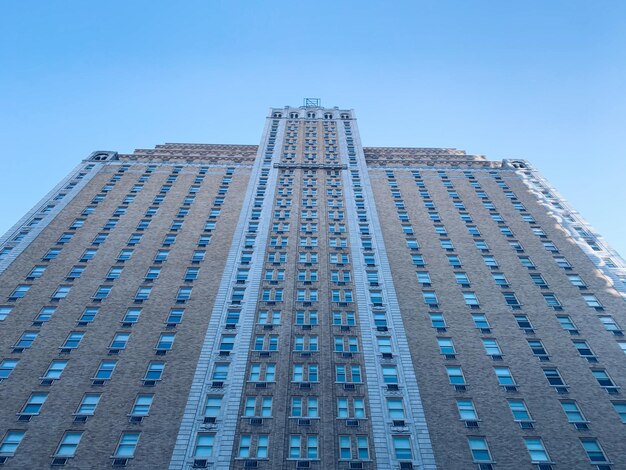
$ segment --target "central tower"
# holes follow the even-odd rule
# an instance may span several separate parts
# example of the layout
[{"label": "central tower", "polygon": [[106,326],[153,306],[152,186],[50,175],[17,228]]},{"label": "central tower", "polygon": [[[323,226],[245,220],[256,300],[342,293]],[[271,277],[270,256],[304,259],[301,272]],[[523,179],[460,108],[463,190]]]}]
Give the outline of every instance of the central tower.
[{"label": "central tower", "polygon": [[335,468],[338,458],[344,468],[436,468],[419,392],[368,175],[354,111],[319,107],[319,100],[307,100],[302,108],[270,109],[231,247],[209,323],[169,470],[209,466],[220,469],[235,468]]}]

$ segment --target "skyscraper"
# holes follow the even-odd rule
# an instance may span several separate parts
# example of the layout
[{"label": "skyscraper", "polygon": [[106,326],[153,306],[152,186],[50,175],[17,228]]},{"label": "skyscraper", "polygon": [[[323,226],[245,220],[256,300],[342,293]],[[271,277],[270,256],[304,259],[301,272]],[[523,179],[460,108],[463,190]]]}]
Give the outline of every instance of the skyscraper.
[{"label": "skyscraper", "polygon": [[129,154],[95,151],[0,239],[0,462],[6,468],[127,468],[180,470],[192,468],[339,469],[626,469],[626,398],[620,387],[626,385],[626,342],[620,325],[626,325],[626,264],[530,164],[521,160],[493,161],[450,148],[363,148],[353,111],[321,107],[317,100],[306,100],[305,106],[270,109],[259,145],[167,144]]}]

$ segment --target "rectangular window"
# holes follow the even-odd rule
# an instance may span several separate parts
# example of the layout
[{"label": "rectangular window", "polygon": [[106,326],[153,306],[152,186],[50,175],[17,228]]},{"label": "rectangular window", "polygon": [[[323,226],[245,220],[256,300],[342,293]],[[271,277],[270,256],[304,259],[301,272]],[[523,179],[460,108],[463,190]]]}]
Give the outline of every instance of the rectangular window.
[{"label": "rectangular window", "polygon": [[119,458],[133,458],[139,439],[140,433],[138,432],[123,432],[118,443],[114,456],[114,457]]},{"label": "rectangular window", "polygon": [[543,463],[550,462],[550,459],[541,439],[539,438],[524,438],[524,442],[531,459],[531,463]]},{"label": "rectangular window", "polygon": [[92,377],[96,380],[109,380],[112,376],[115,368],[117,364],[117,361],[112,361],[106,360],[101,362],[98,368],[94,377]]},{"label": "rectangular window", "polygon": [[136,398],[130,413],[131,416],[148,416],[149,412],[151,406],[153,401],[154,395],[150,394],[139,394]]},{"label": "rectangular window", "polygon": [[94,414],[98,404],[101,397],[101,393],[86,393],[83,397],[75,413],[76,415],[89,416]]},{"label": "rectangular window", "polygon": [[5,359],[0,362],[0,381],[9,377],[11,373],[17,365],[19,361],[18,359]]},{"label": "rectangular window", "polygon": [[22,440],[24,436],[26,431],[18,430],[8,430],[0,443],[0,455],[5,456],[10,456],[14,455]]},{"label": "rectangular window", "polygon": [[472,456],[474,462],[491,462],[492,458],[490,453],[486,439],[483,437],[468,437],[468,443]]},{"label": "rectangular window", "polygon": [[55,457],[68,458],[74,457],[77,448],[80,442],[83,432],[81,431],[66,431],[59,444],[55,453]]},{"label": "rectangular window", "polygon": [[19,414],[26,415],[37,415],[40,411],[48,396],[48,392],[40,392],[36,393],[32,393]]}]

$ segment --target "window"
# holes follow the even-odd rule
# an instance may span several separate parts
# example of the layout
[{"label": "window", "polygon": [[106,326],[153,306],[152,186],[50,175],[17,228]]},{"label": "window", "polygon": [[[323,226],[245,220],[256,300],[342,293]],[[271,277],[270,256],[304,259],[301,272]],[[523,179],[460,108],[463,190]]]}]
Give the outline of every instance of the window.
[{"label": "window", "polygon": [[482,340],[483,344],[486,354],[490,356],[494,359],[501,358],[502,354],[501,350],[498,344],[496,339],[487,339],[483,338]]},{"label": "window", "polygon": [[130,413],[131,416],[148,416],[151,405],[153,401],[154,395],[150,394],[139,394],[136,398]]},{"label": "window", "polygon": [[36,393],[32,393],[20,412],[23,415],[37,415],[40,411],[48,396],[48,392],[40,392]]},{"label": "window", "polygon": [[137,302],[142,302],[148,299],[150,295],[152,288],[150,287],[141,287],[137,289],[134,300]]},{"label": "window", "polygon": [[529,347],[530,347],[534,355],[540,358],[540,360],[546,361],[549,360],[548,354],[543,344],[540,340],[528,340]]},{"label": "window", "polygon": [[504,292],[503,294],[505,301],[507,305],[513,308],[520,307],[520,303],[515,294],[516,293],[510,292]]},{"label": "window", "polygon": [[112,267],[109,271],[106,277],[106,280],[112,280],[117,279],[120,277],[123,270],[123,267]]},{"label": "window", "polygon": [[554,257],[554,259],[557,265],[562,268],[567,269],[571,269],[572,266],[571,265],[564,257]]},{"label": "window", "polygon": [[621,336],[622,335],[622,331],[621,327],[617,324],[613,318],[609,316],[599,316],[598,318],[605,328],[606,330],[611,332],[617,336]]},{"label": "window", "polygon": [[150,267],[147,272],[145,276],[145,280],[149,282],[154,280],[158,278],[162,269],[159,267]]},{"label": "window", "polygon": [[94,258],[98,250],[94,249],[86,249],[81,256],[80,261],[81,262],[86,262],[89,260]]},{"label": "window", "polygon": [[0,321],[2,321],[6,319],[8,315],[12,312],[13,308],[14,307],[6,306],[0,306]]},{"label": "window", "polygon": [[462,266],[460,260],[458,256],[454,255],[447,255],[447,258],[450,265],[455,268],[459,268]]},{"label": "window", "polygon": [[26,278],[30,280],[42,277],[43,274],[46,268],[46,266],[34,266]]},{"label": "window", "polygon": [[473,292],[463,292],[464,302],[465,300],[466,305],[470,306],[471,307],[478,307],[479,303],[475,293]]},{"label": "window", "polygon": [[550,462],[550,459],[541,439],[539,438],[524,438],[524,442],[531,459],[531,463],[541,463]]},{"label": "window", "polygon": [[113,457],[120,458],[131,458],[134,456],[135,450],[139,440],[140,432],[123,432],[118,443],[116,450]]},{"label": "window", "polygon": [[399,380],[398,379],[398,371],[396,366],[391,365],[389,366],[382,366],[383,382],[389,384],[398,384]]},{"label": "window", "polygon": [[567,275],[568,279],[572,285],[580,288],[584,288],[587,287],[586,283],[582,280],[580,276],[575,274],[569,274]]},{"label": "window", "polygon": [[475,327],[484,331],[484,332],[488,332],[489,329],[490,331],[490,325],[485,315],[483,314],[472,314],[472,317]]},{"label": "window", "polygon": [[492,273],[492,277],[496,285],[498,285],[502,287],[509,287],[509,285],[508,281],[503,273]]},{"label": "window", "polygon": [[94,414],[102,394],[96,393],[86,393],[83,397],[75,413],[77,415],[90,416]]},{"label": "window", "polygon": [[[162,375],[165,367],[165,363],[161,362],[155,362],[153,361],[149,363],[146,373],[145,372],[144,380],[148,381],[152,381],[161,380]],[[219,363],[216,367],[213,375],[215,375],[218,370]],[[226,373],[228,367],[226,364]]]},{"label": "window", "polygon": [[26,431],[18,430],[8,430],[4,436],[4,437],[0,443],[0,455],[5,456],[10,456],[14,455],[23,438]]},{"label": "window", "polygon": [[50,364],[43,378],[53,380],[59,379],[68,362],[69,361],[63,360],[53,360]]},{"label": "window", "polygon": [[101,300],[107,298],[109,294],[112,289],[112,286],[105,285],[101,285],[94,294],[92,298],[95,299]]},{"label": "window", "polygon": [[24,297],[30,288],[32,286],[28,285],[18,285],[13,291],[9,297],[8,300],[16,300]]},{"label": "window", "polygon": [[60,249],[51,249],[43,256],[42,260],[45,261],[49,261],[57,258],[61,251]]},{"label": "window", "polygon": [[308,397],[292,397],[291,404],[291,412],[290,416],[295,417],[315,418],[318,417],[318,398],[310,396]]},{"label": "window", "polygon": [[610,393],[617,393],[617,388],[615,384],[611,378],[608,374],[605,369],[595,369],[597,370],[592,370],[592,374],[596,379],[600,386],[606,389]]},{"label": "window", "polygon": [[583,294],[583,300],[586,302],[587,306],[600,310],[602,309],[602,305],[595,295],[591,294]]},{"label": "window", "polygon": [[546,303],[548,306],[558,310],[562,309],[562,306],[556,295],[552,294],[543,294],[544,299]]},{"label": "window", "polygon": [[513,417],[514,421],[519,422],[528,422],[532,421],[530,414],[526,405],[523,400],[509,400],[508,404]]},{"label": "window", "polygon": [[55,453],[55,456],[66,458],[74,457],[77,448],[80,442],[83,432],[81,431],[66,431],[59,444]]},{"label": "window", "polygon": [[511,373],[510,369],[507,367],[495,367],[494,369],[499,385],[506,387],[515,386],[515,382]]},{"label": "window", "polygon": [[573,340],[573,343],[579,354],[590,362],[597,362],[595,355],[586,341],[582,340]]},{"label": "window", "polygon": [[66,297],[69,293],[71,289],[71,286],[67,285],[60,285],[53,294],[51,298],[53,301],[62,299]]},{"label": "window", "polygon": [[424,301],[426,304],[432,307],[436,307],[438,305],[438,301],[437,297],[436,292],[432,291],[423,291],[422,293]]},{"label": "window", "polygon": [[205,433],[201,432],[197,434],[194,452],[194,459],[206,459],[212,457],[213,453],[213,449],[215,440],[215,434]]},{"label": "window", "polygon": [[531,273],[530,276],[533,283],[541,288],[548,288],[548,284],[540,273]]},{"label": "window", "polygon": [[95,374],[94,379],[99,380],[109,380],[112,376],[117,363],[117,361],[112,361],[106,360],[101,362]]},{"label": "window", "polygon": [[483,437],[468,437],[468,443],[472,457],[474,462],[491,462],[492,460],[486,439]]},{"label": "window", "polygon": [[438,346],[439,346],[440,354],[442,354],[448,356],[454,356],[456,352],[451,338],[437,338]]},{"label": "window", "polygon": [[166,261],[169,255],[169,250],[158,250],[154,258],[155,263],[160,263]]},{"label": "window", "polygon": [[[561,402],[561,406],[569,422],[573,424],[583,424],[587,421],[577,403],[572,401],[565,401]],[[586,426],[583,426],[582,429],[586,429]]]},{"label": "window", "polygon": [[485,255],[484,257],[483,255],[483,260],[486,266],[489,267],[498,267],[497,261],[496,261],[494,257],[489,255],[490,256]]},{"label": "window", "polygon": [[403,460],[412,460],[413,458],[412,450],[409,436],[401,436],[393,435],[392,438],[394,454],[396,459]]},{"label": "window", "polygon": [[581,443],[589,459],[593,463],[600,463],[609,462],[604,452],[597,439],[581,439]]},{"label": "window", "polygon": [[613,405],[615,410],[618,414],[622,423],[626,424],[626,402],[614,402],[612,403]]},{"label": "window", "polygon": [[479,419],[478,417],[472,400],[462,400],[456,399],[457,408],[459,413],[460,419],[465,421],[470,420],[470,421]]},{"label": "window", "polygon": [[450,384],[455,385],[464,385],[466,384],[464,376],[461,367],[457,366],[447,366],[446,369],[448,376]]},{"label": "window", "polygon": [[464,272],[455,272],[454,274],[456,282],[462,286],[463,287],[468,287],[470,286],[470,282],[468,277],[466,273]]},{"label": "window", "polygon": [[554,368],[548,369],[543,369],[544,374],[550,385],[554,387],[560,387],[564,388],[566,385],[558,369]]},{"label": "window", "polygon": [[23,349],[30,348],[33,342],[36,338],[38,336],[38,332],[26,331],[22,335],[18,341],[13,348],[19,349]]},{"label": "window", "polygon": [[66,279],[70,281],[80,277],[83,272],[84,272],[85,268],[84,266],[74,266],[71,270],[67,275]]},{"label": "window", "polygon": [[131,259],[134,250],[132,249],[122,249],[119,253],[117,259],[117,261],[119,261],[123,262],[127,260]]},{"label": "window", "polygon": [[177,293],[176,300],[176,302],[185,302],[190,299],[190,298],[192,291],[192,287],[180,287]]},{"label": "window", "polygon": [[571,334],[574,335],[578,335],[578,330],[576,326],[573,322],[571,318],[568,316],[562,315],[558,315],[557,318],[562,328],[567,331]]},{"label": "window", "polygon": [[127,309],[126,313],[122,321],[124,323],[132,324],[137,322],[141,313],[142,309],[140,308],[131,308]]},{"label": "window", "polygon": [[535,267],[534,263],[533,262],[530,257],[526,256],[520,256],[519,259],[522,266],[530,269],[534,269]]},{"label": "window", "polygon": [[5,359],[0,362],[0,381],[9,377],[11,373],[17,365],[19,361],[18,359]]}]

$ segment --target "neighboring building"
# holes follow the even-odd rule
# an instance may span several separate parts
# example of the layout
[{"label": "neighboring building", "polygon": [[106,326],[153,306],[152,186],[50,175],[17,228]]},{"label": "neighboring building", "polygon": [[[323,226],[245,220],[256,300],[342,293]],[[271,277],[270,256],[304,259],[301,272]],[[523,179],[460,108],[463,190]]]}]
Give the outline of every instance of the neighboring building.
[{"label": "neighboring building", "polygon": [[363,148],[353,111],[323,108],[311,100],[307,107],[271,109],[259,146],[167,144],[129,154],[95,151],[0,240],[0,465],[15,469],[120,467],[177,470],[195,468],[332,469],[626,469],[626,346],[626,265],[528,162],[517,160],[490,161],[452,148]]}]

